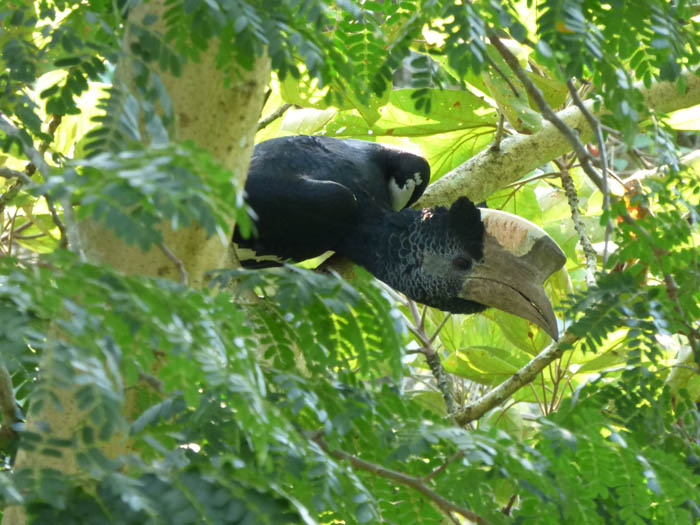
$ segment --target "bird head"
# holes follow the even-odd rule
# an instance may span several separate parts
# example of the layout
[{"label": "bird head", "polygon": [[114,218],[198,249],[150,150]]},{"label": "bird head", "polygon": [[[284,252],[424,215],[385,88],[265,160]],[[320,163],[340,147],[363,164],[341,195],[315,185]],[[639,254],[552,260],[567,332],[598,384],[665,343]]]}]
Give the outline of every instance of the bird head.
[{"label": "bird head", "polygon": [[475,313],[491,307],[519,316],[540,326],[554,339],[558,339],[558,330],[553,310],[543,288],[544,281],[565,263],[566,257],[554,241],[540,228],[520,217],[496,210],[480,209],[464,197],[459,199],[449,208],[439,207],[422,211],[420,230],[431,230],[422,238],[430,240],[425,242],[419,270],[423,277],[424,292],[421,302],[454,313]]},{"label": "bird head", "polygon": [[390,207],[397,211],[413,204],[422,194],[427,186],[430,179],[430,167],[427,161],[422,157],[405,151],[383,148],[382,153],[384,157],[384,168],[390,195]]}]

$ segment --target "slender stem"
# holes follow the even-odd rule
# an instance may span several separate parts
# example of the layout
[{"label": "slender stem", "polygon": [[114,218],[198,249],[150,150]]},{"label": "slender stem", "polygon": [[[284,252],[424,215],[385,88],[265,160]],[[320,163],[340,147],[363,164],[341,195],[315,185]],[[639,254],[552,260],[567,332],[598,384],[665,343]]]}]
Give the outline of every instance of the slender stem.
[{"label": "slender stem", "polygon": [[409,329],[414,333],[421,343],[421,347],[420,351],[424,356],[434,377],[437,382],[438,388],[442,394],[445,402],[447,414],[451,414],[455,412],[456,408],[454,400],[454,387],[451,376],[446,372],[443,366],[438,353],[432,345],[440,330],[444,325],[444,321],[441,323],[433,336],[429,337],[425,331],[424,318],[425,311],[421,315],[414,301],[409,301],[409,310],[412,316],[413,324]]},{"label": "slender stem", "polygon": [[181,284],[188,285],[188,274],[185,266],[183,262],[169,249],[165,243],[160,243],[159,247],[166,257],[172,261],[175,265],[179,271]]},{"label": "slender stem", "polygon": [[447,322],[450,319],[451,315],[450,313],[445,313],[444,317],[436,329],[434,333],[430,338],[428,342],[431,344],[436,340],[439,335],[440,332]]},{"label": "slender stem", "polygon": [[534,396],[541,414],[546,414],[546,408],[543,404],[534,385],[531,383],[528,385],[533,395]]},{"label": "slender stem", "polygon": [[[607,154],[600,121],[590,112],[581,99],[572,81],[568,79],[567,86],[572,97],[573,103],[577,106],[589,123],[595,135],[599,150],[599,156],[601,161],[603,186],[602,190],[603,198],[603,210],[608,213],[610,209],[610,194],[608,180],[608,175]],[[605,239],[603,257],[603,267],[607,263],[608,253],[608,247],[613,227],[612,220],[608,217],[605,230]]]},{"label": "slender stem", "polygon": [[493,143],[490,148],[491,151],[500,151],[500,145],[504,135],[505,127],[505,118],[503,113],[499,112],[499,120],[497,129],[496,133],[494,137]]},{"label": "slender stem", "polygon": [[543,415],[547,415],[549,413],[547,412],[548,406],[547,392],[546,385],[544,375],[544,373],[538,375],[539,376],[541,381],[541,385],[543,404],[544,409],[543,414]]},{"label": "slender stem", "polygon": [[[5,132],[8,136],[16,137],[21,143],[25,155],[31,160],[30,164],[26,168],[26,173],[19,175],[20,172],[14,172],[13,176],[17,177],[23,184],[33,185],[31,177],[37,170],[47,178],[50,172],[50,167],[43,157],[43,153],[48,149],[48,143],[42,145],[41,151],[36,150],[33,146],[22,141],[20,132],[13,122],[0,112],[0,129]],[[63,249],[68,247],[68,237],[66,229],[58,214],[52,199],[45,193],[44,196],[53,221],[56,225],[61,233],[60,245]],[[62,116],[54,116],[49,126],[49,131],[52,136],[61,121]],[[7,170],[11,172],[14,170]]]},{"label": "slender stem", "polygon": [[580,214],[578,197],[573,180],[564,164],[555,159],[555,164],[560,168],[560,177],[565,193],[567,197],[574,226],[577,233],[585,256],[586,266],[586,282],[591,287],[595,282],[596,260],[596,254],[591,242],[587,234]]},{"label": "slender stem", "polygon": [[267,126],[280,117],[293,105],[288,103],[284,103],[274,111],[259,121],[258,124],[257,131],[259,131]]},{"label": "slender stem", "polygon": [[464,456],[464,452],[460,450],[455,453],[439,466],[437,467],[427,475],[423,477],[423,482],[428,482],[439,474],[447,468],[450,464]]},{"label": "slender stem", "polygon": [[330,450],[326,442],[320,437],[313,437],[312,440],[320,446],[322,450],[335,459],[349,462],[352,467],[363,470],[412,488],[420,493],[431,501],[446,514],[454,513],[458,514],[471,521],[481,525],[485,525],[489,523],[486,519],[468,509],[458,505],[442,496],[427,486],[422,478],[411,476],[359,458],[347,452],[340,450]]}]

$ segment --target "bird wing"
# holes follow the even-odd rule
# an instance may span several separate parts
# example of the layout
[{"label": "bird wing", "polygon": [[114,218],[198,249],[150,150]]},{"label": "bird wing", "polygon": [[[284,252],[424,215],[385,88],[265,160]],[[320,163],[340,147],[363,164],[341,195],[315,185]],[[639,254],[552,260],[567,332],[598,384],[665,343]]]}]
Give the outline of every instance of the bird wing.
[{"label": "bird wing", "polygon": [[[318,256],[334,248],[337,243],[358,220],[359,210],[356,197],[352,191],[341,183],[328,179],[333,172],[333,165],[329,163],[329,154],[308,149],[305,144],[293,141],[285,141],[275,147],[268,141],[256,147],[246,183],[246,200],[255,214],[256,235],[244,240],[237,230],[234,234],[234,240],[243,266],[260,266],[260,260],[267,261],[271,255],[279,259],[298,261]],[[253,255],[241,249],[253,250]]]},{"label": "bird wing", "polygon": [[333,250],[358,223],[382,214],[381,210],[400,209],[415,201],[427,186],[430,172],[427,162],[419,156],[370,142],[352,139],[342,140],[329,137],[300,135],[273,139],[260,143],[255,147],[246,183],[246,200],[256,215],[257,237],[243,240],[238,231],[234,232],[234,241],[239,249],[244,248],[253,252],[238,254],[245,266],[260,266],[260,256],[264,257],[262,264],[268,267],[270,256],[297,261],[317,256],[329,250]]}]

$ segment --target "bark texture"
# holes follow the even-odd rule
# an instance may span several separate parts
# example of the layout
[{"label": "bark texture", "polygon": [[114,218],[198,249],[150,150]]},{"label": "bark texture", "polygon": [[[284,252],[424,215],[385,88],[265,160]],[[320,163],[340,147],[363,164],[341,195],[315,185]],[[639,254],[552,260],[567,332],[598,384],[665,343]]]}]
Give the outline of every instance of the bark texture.
[{"label": "bark texture", "polygon": [[[252,71],[242,70],[231,87],[224,87],[224,74],[214,67],[218,41],[212,41],[208,51],[202,54],[200,63],[186,63],[180,77],[161,73],[161,78],[169,93],[177,116],[174,141],[192,140],[202,147],[209,149],[215,159],[235,174],[237,187],[243,187],[252,151],[265,88],[269,78],[269,60],[266,56],[257,59]],[[203,287],[207,271],[229,265],[229,244],[216,237],[208,237],[203,229],[197,226],[173,231],[169,224],[160,225],[166,248],[156,246],[146,252],[117,238],[111,231],[98,223],[86,221],[78,225],[81,247],[90,261],[110,265],[125,273],[164,277],[180,281],[185,270],[190,286]],[[47,401],[39,413],[29,415],[28,428],[35,431],[47,424],[49,429],[44,438],[72,439],[85,423],[85,413],[78,407],[74,390],[56,385],[54,392],[58,403]],[[62,457],[41,455],[41,445],[32,451],[20,450],[14,468],[53,468],[69,475],[80,473],[74,449],[64,448]],[[122,433],[100,447],[107,456],[115,457],[128,450],[126,434]],[[11,507],[4,511],[2,525],[23,525],[27,520],[22,507]],[[162,0],[133,9],[130,16],[139,21],[147,11],[161,15],[165,8]],[[124,412],[128,417],[132,414],[136,391],[144,385],[135,385],[125,397]],[[41,368],[52,367],[51,352],[45,352]]]},{"label": "bark texture", "polygon": [[[201,55],[201,63],[187,63],[180,77],[158,72],[169,93],[177,118],[174,141],[191,140],[211,152],[212,157],[234,173],[237,187],[242,189],[252,152],[258,119],[262,108],[264,89],[268,82],[270,65],[267,57],[259,58],[251,71],[241,70],[230,89],[224,86],[224,74],[215,67],[217,41],[211,41],[209,51]],[[166,250],[184,265],[191,287],[202,287],[205,283],[205,273],[214,268],[221,268],[228,265],[229,245],[217,237],[208,237],[201,227],[196,226],[173,231],[168,223],[160,225],[166,251],[156,245],[146,252],[117,238],[110,230],[99,223],[87,221],[79,225],[82,249],[89,260],[113,266],[125,273],[164,277],[178,281],[182,280],[182,270]],[[159,14],[164,10],[162,2],[153,2],[135,9],[130,15],[139,21],[148,12]]]}]

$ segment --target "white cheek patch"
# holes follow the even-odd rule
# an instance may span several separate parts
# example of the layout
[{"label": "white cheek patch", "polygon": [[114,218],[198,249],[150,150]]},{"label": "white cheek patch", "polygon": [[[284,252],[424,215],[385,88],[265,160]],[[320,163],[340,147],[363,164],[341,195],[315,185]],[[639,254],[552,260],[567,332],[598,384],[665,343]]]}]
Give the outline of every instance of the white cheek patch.
[{"label": "white cheek patch", "polygon": [[416,187],[423,183],[419,172],[415,172],[405,183],[403,187],[399,186],[394,178],[390,176],[389,183],[389,189],[392,209],[398,211],[402,209],[406,206],[414,192]]}]

